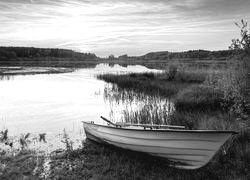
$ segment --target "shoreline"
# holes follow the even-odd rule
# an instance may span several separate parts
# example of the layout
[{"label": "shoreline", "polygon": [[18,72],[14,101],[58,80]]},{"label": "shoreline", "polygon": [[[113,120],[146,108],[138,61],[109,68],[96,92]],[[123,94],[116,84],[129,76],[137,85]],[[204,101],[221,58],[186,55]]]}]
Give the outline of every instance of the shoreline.
[{"label": "shoreline", "polygon": [[47,74],[64,73],[68,73],[72,72],[77,68],[72,68],[54,67],[36,67],[18,66],[0,66],[0,76],[7,76],[22,75],[26,75],[43,74]]}]

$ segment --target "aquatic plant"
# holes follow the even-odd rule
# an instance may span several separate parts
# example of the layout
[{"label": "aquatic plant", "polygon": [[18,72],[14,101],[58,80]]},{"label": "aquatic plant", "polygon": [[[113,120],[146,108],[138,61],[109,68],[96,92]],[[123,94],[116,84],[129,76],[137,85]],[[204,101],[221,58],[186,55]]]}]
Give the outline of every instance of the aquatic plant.
[{"label": "aquatic plant", "polygon": [[27,146],[28,148],[28,139],[30,135],[30,133],[25,134],[27,135],[22,135],[19,140],[19,142],[21,146],[22,149],[26,148]]},{"label": "aquatic plant", "polygon": [[232,39],[232,43],[229,47],[229,49],[236,51],[244,51],[248,54],[250,54],[250,29],[248,29],[248,23],[242,19],[240,22],[241,23],[235,23],[235,24],[240,30],[240,38]]},{"label": "aquatic plant", "polygon": [[65,144],[65,148],[67,153],[69,153],[73,151],[73,141],[70,140],[69,136],[66,131],[64,128],[63,133],[62,139],[63,138],[61,141],[62,142]]},{"label": "aquatic plant", "polygon": [[199,111],[201,111],[217,110],[221,108],[221,104],[223,97],[223,96],[222,92],[218,89],[203,85],[193,85],[179,92],[174,100],[175,106],[177,110]]},{"label": "aquatic plant", "polygon": [[1,137],[0,138],[0,142],[4,142],[7,141],[8,137],[8,129],[1,131],[0,132]]},{"label": "aquatic plant", "polygon": [[141,92],[146,93],[150,95],[159,95],[167,97],[171,97],[177,94],[180,90],[185,88],[191,84],[193,83],[188,82],[168,81],[167,75],[164,73],[160,74],[156,74],[154,75],[154,79],[152,79],[152,75],[148,75],[142,74],[141,73],[137,74],[132,73],[132,74],[123,75],[107,74],[102,75],[98,75],[97,78],[105,81],[109,83],[113,83],[117,85],[120,88],[126,89],[133,90],[139,93]]},{"label": "aquatic plant", "polygon": [[[168,99],[162,97],[158,95],[151,96],[153,95],[148,95],[144,93],[138,93],[132,90],[126,90],[122,89],[115,85],[105,86],[104,94],[104,98],[106,102],[108,102],[112,112],[110,117],[114,121],[121,121],[131,123],[154,124],[168,124],[168,116],[173,112],[174,108],[173,103]],[[114,113],[118,111],[118,115]]]},{"label": "aquatic plant", "polygon": [[46,143],[46,139],[45,136],[46,138],[46,133],[41,133],[43,134],[39,134],[39,142],[43,142],[42,141],[45,143]]}]

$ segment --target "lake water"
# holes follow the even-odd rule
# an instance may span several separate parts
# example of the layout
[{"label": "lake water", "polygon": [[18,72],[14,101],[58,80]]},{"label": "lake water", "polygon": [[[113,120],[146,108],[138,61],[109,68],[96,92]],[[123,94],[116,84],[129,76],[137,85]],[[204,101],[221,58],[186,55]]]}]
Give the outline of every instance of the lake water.
[{"label": "lake water", "polygon": [[[123,110],[125,104],[127,108],[127,102],[112,104],[104,94],[111,85],[97,79],[96,75],[100,74],[111,73],[147,72],[161,72],[158,70],[153,70],[139,65],[123,67],[118,65],[110,66],[106,64],[98,64],[95,68],[81,69],[75,71],[71,73],[55,74],[20,75],[10,77],[9,79],[3,78],[0,82],[0,130],[8,129],[10,136],[17,137],[27,133],[31,133],[32,144],[37,147],[38,134],[46,132],[47,144],[39,144],[39,148],[50,150],[60,148],[64,145],[61,141],[64,130],[74,142],[75,147],[81,144],[81,140],[84,139],[84,135],[81,121],[93,121],[100,124],[104,123],[100,118],[101,115],[108,118],[112,118],[119,121],[119,115]],[[130,107],[133,108],[133,103]]]}]

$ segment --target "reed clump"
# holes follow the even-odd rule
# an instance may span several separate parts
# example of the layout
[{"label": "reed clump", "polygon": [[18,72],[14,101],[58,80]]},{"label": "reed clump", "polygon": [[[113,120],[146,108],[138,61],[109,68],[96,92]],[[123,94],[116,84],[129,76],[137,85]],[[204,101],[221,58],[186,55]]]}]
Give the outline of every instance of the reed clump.
[{"label": "reed clump", "polygon": [[202,83],[205,79],[207,75],[208,71],[207,68],[200,69],[196,68],[191,69],[190,67],[186,67],[182,65],[183,66],[178,67],[178,65],[170,65],[168,69],[169,70],[165,70],[165,76],[167,77],[166,80],[169,81],[183,82],[194,83]]},{"label": "reed clump", "polygon": [[193,85],[183,90],[177,94],[177,96],[174,101],[175,102],[175,106],[177,110],[189,110],[194,111],[201,110],[199,111],[215,110],[220,109],[221,105],[221,103],[223,100],[223,96],[222,92],[218,89],[212,88],[208,86],[202,84],[200,85]]},{"label": "reed clump", "polygon": [[228,112],[222,112],[219,110],[215,110],[217,111],[175,111],[169,115],[169,122],[172,124],[178,125],[182,125],[186,127],[186,129],[197,130],[197,129],[216,130],[238,130],[240,129],[239,124],[236,120],[235,122],[235,116],[231,116],[233,115],[226,113]]},{"label": "reed clump", "polygon": [[222,100],[222,93],[218,89],[210,87],[209,85],[203,84],[209,71],[204,69],[204,71],[195,69],[192,71],[190,68],[185,70],[185,68],[177,69],[176,66],[170,66],[168,71],[161,73],[154,74],[152,73],[135,73],[124,75],[119,75],[109,74],[99,75],[98,78],[110,83],[116,84],[119,88],[124,89],[131,90],[131,89],[140,93],[145,93],[151,95],[157,95],[161,96],[165,98],[169,98],[174,99],[175,104],[177,109],[193,110],[194,109],[198,110],[209,109],[216,109],[220,108],[220,103]]},{"label": "reed clump", "polygon": [[106,74],[97,76],[98,78],[110,83],[117,84],[118,87],[125,89],[132,89],[138,92],[143,92],[152,95],[158,95],[169,98],[174,99],[175,104],[177,109],[186,110],[217,110],[228,111],[231,113],[236,115],[241,118],[246,118],[246,112],[244,90],[246,89],[247,75],[247,71],[242,61],[237,60],[237,58],[233,57],[226,66],[220,69],[212,67],[200,69],[182,66],[178,67],[178,65],[170,65],[168,70],[167,70],[162,73],[134,73],[123,75]]},{"label": "reed clump", "polygon": [[177,94],[180,90],[184,89],[191,84],[189,83],[191,82],[170,81],[166,80],[168,79],[168,75],[164,73],[152,74],[154,73],[137,73],[139,74],[131,73],[133,74],[120,75],[110,74],[98,75],[97,78],[105,81],[109,83],[112,83],[117,84],[118,87],[125,89],[132,89],[138,92],[144,92],[150,95],[161,95],[165,97],[171,97]]}]

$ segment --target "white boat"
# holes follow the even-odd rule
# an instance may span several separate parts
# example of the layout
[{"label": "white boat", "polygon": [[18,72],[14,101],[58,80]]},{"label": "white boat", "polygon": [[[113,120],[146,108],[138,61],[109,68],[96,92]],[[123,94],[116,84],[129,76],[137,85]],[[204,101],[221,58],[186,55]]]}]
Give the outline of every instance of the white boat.
[{"label": "white boat", "polygon": [[231,131],[201,130],[168,129],[145,129],[150,126],[145,126],[141,125],[142,127],[129,126],[111,125],[99,125],[92,122],[83,122],[85,132],[88,139],[101,143],[107,143],[118,147],[135,151],[147,153],[154,156],[162,157],[174,162],[171,166],[184,169],[195,169],[200,168],[207,164],[210,160],[215,154],[222,145],[234,134],[237,132]]}]

